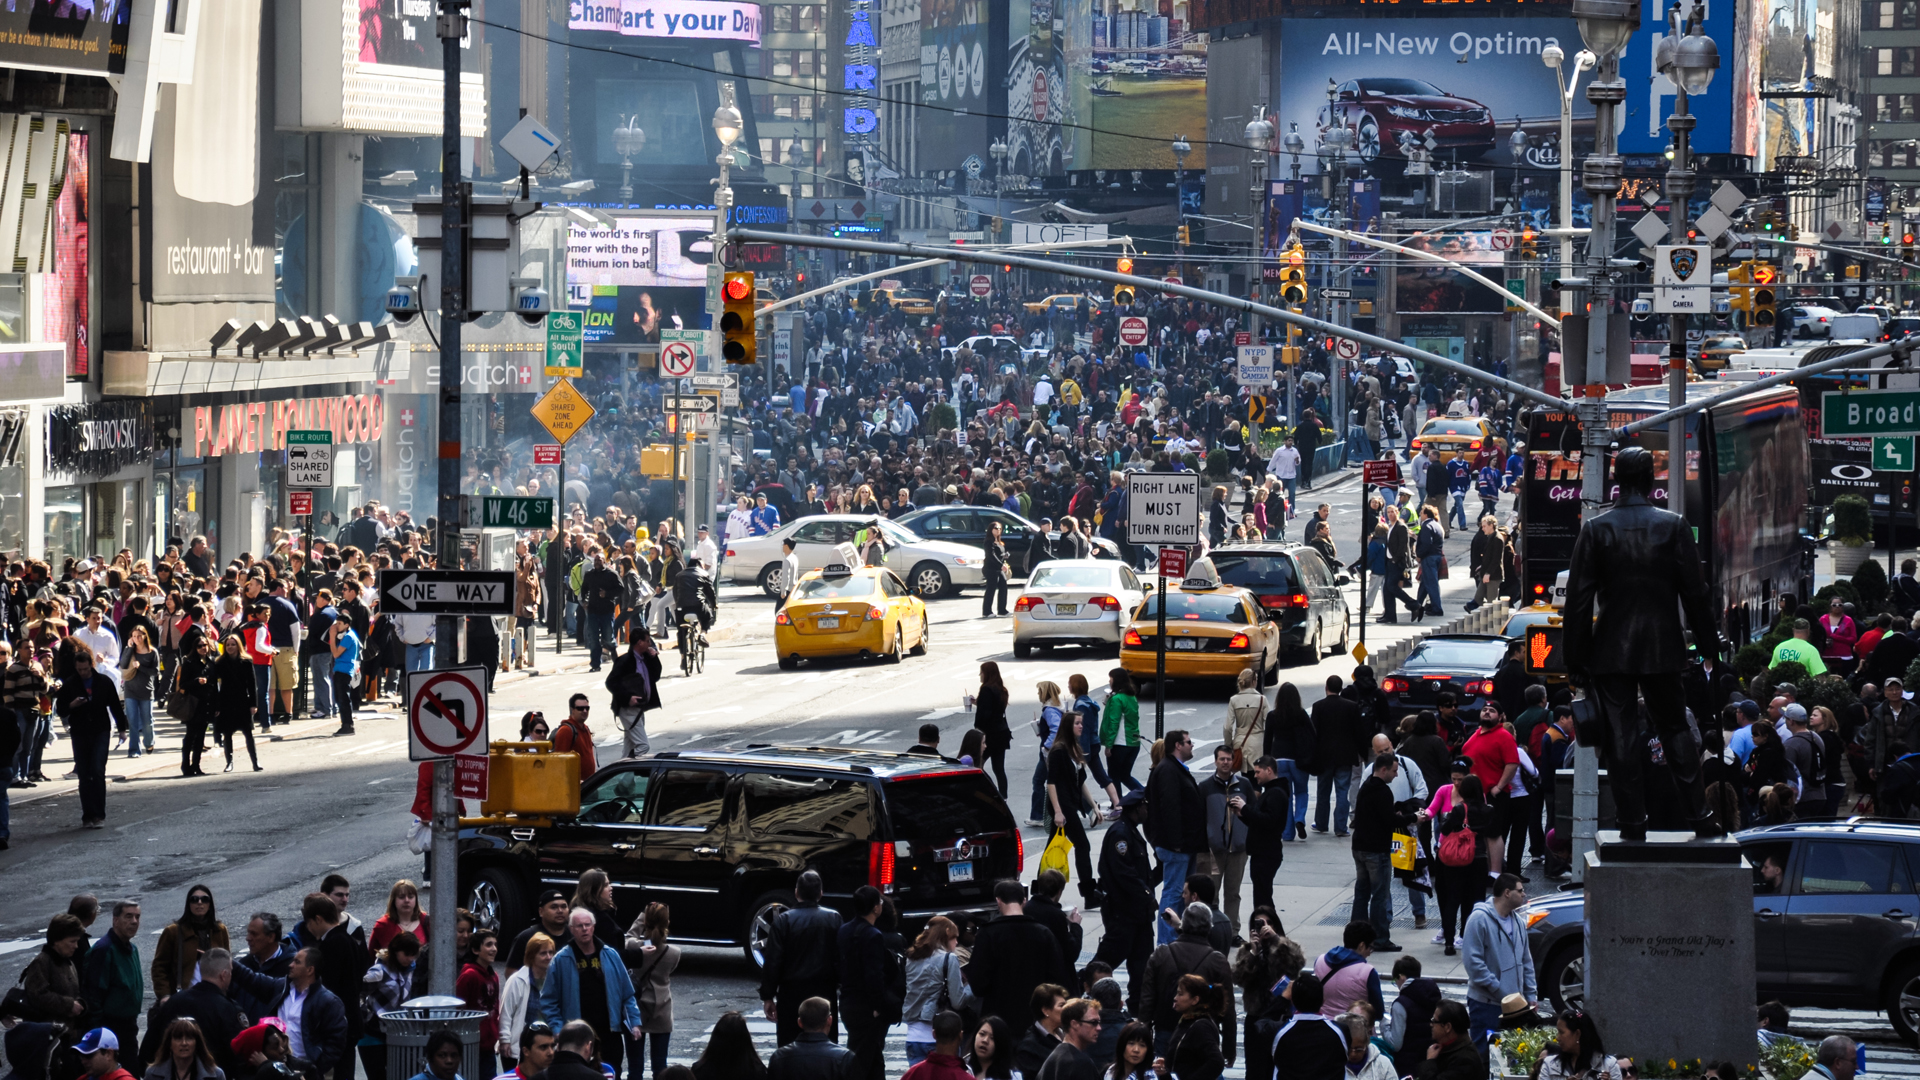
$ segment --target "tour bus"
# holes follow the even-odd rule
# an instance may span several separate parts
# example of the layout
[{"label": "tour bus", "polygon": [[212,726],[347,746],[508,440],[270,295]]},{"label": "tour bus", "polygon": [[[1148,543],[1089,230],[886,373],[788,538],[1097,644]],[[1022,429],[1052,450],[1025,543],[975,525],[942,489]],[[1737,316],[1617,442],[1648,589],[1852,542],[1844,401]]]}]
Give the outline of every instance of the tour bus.
[{"label": "tour bus", "polygon": [[[1703,559],[1713,608],[1720,616],[1722,635],[1737,644],[1754,639],[1773,624],[1780,595],[1808,595],[1801,535],[1808,484],[1808,462],[1800,397],[1796,389],[1784,386],[1695,412],[1686,421],[1689,444],[1684,505]],[[1527,464],[1519,495],[1520,555],[1525,601],[1550,600],[1556,576],[1568,568],[1581,521],[1580,431],[1571,410],[1540,409],[1525,415]],[[1668,391],[1663,387],[1636,387],[1607,395],[1613,428],[1668,409]],[[1629,437],[1625,444],[1647,448],[1655,458],[1654,502],[1666,506],[1668,478],[1667,430],[1658,427]],[[1688,384],[1690,402],[1728,392],[1732,387],[1715,381]],[[1619,491],[1610,479],[1607,488],[1609,502]]]},{"label": "tour bus", "polygon": [[[1876,522],[1885,522],[1894,512],[1905,509],[1890,486],[1871,467],[1871,440],[1866,438],[1824,438],[1820,429],[1820,395],[1825,392],[1854,388],[1889,388],[1886,366],[1898,363],[1884,357],[1855,369],[1830,371],[1795,379],[1792,384],[1799,392],[1808,449],[1810,481],[1807,500],[1816,522],[1823,517],[1837,495],[1852,493],[1868,498]],[[1728,368],[1718,374],[1720,383],[1746,382],[1830,360],[1870,347],[1873,343],[1862,339],[1748,351],[1734,358]]]}]

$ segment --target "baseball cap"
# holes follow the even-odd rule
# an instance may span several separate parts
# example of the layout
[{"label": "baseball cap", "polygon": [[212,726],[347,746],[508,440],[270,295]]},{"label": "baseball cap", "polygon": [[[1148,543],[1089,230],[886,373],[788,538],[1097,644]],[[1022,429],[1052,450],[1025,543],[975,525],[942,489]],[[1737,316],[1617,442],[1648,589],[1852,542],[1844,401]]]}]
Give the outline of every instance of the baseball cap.
[{"label": "baseball cap", "polygon": [[1804,722],[1807,718],[1807,710],[1801,705],[1797,703],[1790,703],[1782,708],[1782,717],[1791,722]]},{"label": "baseball cap", "polygon": [[90,1030],[84,1035],[76,1046],[77,1051],[83,1055],[89,1055],[105,1050],[112,1050],[116,1051],[120,1048],[116,1035],[109,1029],[102,1027]]},{"label": "baseball cap", "polygon": [[1737,710],[1742,714],[1751,718],[1757,718],[1761,711],[1758,703],[1750,699],[1744,699],[1736,704]]},{"label": "baseball cap", "polygon": [[559,889],[549,889],[542,892],[539,896],[537,906],[543,907],[548,903],[554,900],[570,900],[569,894]]}]

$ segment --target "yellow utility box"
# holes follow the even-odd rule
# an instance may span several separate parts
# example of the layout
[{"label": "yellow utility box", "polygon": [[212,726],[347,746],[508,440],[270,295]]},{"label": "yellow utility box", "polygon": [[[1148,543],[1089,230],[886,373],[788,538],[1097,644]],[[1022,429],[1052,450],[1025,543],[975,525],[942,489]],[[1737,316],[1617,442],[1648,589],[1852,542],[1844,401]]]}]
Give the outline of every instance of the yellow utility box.
[{"label": "yellow utility box", "polygon": [[551,742],[514,742],[496,741],[489,745],[488,797],[482,804],[483,815],[489,817],[504,815],[571,818],[578,815],[580,808],[580,759],[577,754],[551,752]]}]

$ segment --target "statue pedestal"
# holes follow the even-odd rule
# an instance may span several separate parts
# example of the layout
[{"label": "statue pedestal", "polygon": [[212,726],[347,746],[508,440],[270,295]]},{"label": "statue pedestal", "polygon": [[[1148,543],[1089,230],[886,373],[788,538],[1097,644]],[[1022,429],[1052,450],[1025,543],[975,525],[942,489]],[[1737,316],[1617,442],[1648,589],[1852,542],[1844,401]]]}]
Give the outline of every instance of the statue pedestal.
[{"label": "statue pedestal", "polygon": [[1754,1034],[1755,958],[1752,872],[1734,840],[1697,840],[1689,833],[1651,833],[1646,841],[1622,841],[1617,832],[1602,832],[1586,866],[1586,1006],[1598,1025],[1608,1053],[1642,1060],[1693,1059],[1751,1064],[1758,1060]]}]

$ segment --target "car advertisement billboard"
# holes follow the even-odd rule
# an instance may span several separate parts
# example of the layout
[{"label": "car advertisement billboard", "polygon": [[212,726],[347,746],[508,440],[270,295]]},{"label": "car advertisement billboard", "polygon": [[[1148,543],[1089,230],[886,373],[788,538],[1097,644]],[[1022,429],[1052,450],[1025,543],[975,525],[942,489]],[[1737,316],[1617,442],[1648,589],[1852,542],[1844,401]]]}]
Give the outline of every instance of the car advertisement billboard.
[{"label": "car advertisement billboard", "polygon": [[707,267],[712,260],[712,217],[615,217],[610,225],[600,221],[589,225],[570,215],[567,224],[567,308],[586,311],[583,338],[588,345],[632,345],[659,342],[661,329],[700,329],[710,326],[706,306]]},{"label": "car advertisement billboard", "polygon": [[[1284,23],[1272,81],[1280,90],[1276,121],[1281,132],[1296,123],[1310,150],[1336,121],[1355,135],[1355,151],[1368,166],[1403,164],[1409,147],[1431,147],[1437,163],[1510,165],[1507,140],[1518,122],[1542,147],[1557,142],[1560,123],[1559,90],[1554,74],[1540,59],[1544,48],[1557,44],[1569,58],[1583,47],[1573,20],[1565,18],[1511,16],[1468,20],[1428,18],[1364,19],[1288,19]],[[1574,100],[1575,140],[1591,139],[1593,109],[1582,94]],[[1549,155],[1529,164],[1552,169],[1558,156]]]},{"label": "car advertisement billboard", "polygon": [[1007,26],[1007,0],[928,0],[922,3],[920,36],[922,109],[919,117],[920,139],[919,161],[923,167],[940,170],[961,168],[968,155],[979,155],[1000,133],[992,117],[1006,112],[1006,50],[998,45],[996,29]]}]

